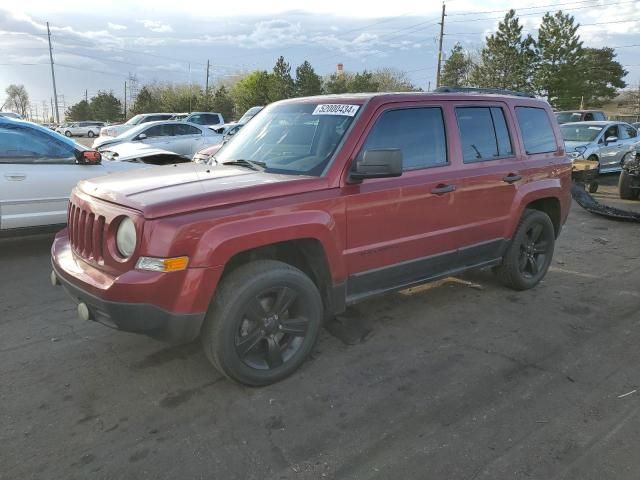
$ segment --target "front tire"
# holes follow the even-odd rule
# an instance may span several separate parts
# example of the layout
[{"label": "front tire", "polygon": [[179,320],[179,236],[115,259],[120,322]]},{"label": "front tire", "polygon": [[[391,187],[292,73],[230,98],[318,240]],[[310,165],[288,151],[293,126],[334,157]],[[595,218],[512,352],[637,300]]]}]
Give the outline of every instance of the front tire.
[{"label": "front tire", "polygon": [[632,188],[634,181],[633,177],[623,170],[620,174],[618,185],[620,198],[626,200],[636,200],[640,193],[640,189],[636,189]]},{"label": "front tire", "polygon": [[503,257],[503,263],[494,270],[498,278],[505,286],[517,290],[524,290],[532,288],[540,282],[545,275],[551,262],[555,243],[555,230],[550,218],[546,213],[536,210],[526,209],[506,252]]},{"label": "front tire", "polygon": [[87,138],[91,138],[95,137],[95,135],[93,131],[89,130],[87,136],[89,137]]},{"label": "front tire", "polygon": [[65,131],[65,136],[67,137],[71,137],[72,135],[70,131]]},{"label": "front tire", "polygon": [[598,165],[596,169],[596,175],[600,175],[600,164],[598,156],[592,155],[590,156],[589,156],[587,160],[590,161],[594,162],[598,162]]},{"label": "front tire", "polygon": [[241,266],[227,275],[221,283],[206,318],[201,337],[205,354],[214,367],[230,379],[249,386],[263,386],[282,380],[297,370],[310,354],[316,342],[323,318],[323,304],[317,287],[302,271],[285,263],[272,260],[258,260]]}]

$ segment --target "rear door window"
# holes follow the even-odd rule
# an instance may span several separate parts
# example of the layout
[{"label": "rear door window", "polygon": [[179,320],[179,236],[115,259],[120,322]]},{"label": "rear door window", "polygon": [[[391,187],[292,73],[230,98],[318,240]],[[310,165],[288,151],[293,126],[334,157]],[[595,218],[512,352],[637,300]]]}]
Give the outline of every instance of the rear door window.
[{"label": "rear door window", "polygon": [[534,154],[554,152],[558,148],[552,126],[545,109],[533,107],[516,107],[515,110],[518,123],[523,140],[526,153],[531,155]]},{"label": "rear door window", "polygon": [[456,114],[463,154],[463,163],[470,163],[497,159],[513,156],[512,146],[504,115],[503,109],[499,107],[457,107]]},{"label": "rear door window", "polygon": [[606,118],[603,112],[593,112],[594,119],[598,121],[605,121],[606,119]]},{"label": "rear door window", "polygon": [[448,164],[445,129],[442,110],[438,107],[429,107],[427,108],[412,108],[389,110],[383,113],[378,119],[368,135],[360,154],[361,157],[365,150],[391,148],[399,148],[403,156],[403,167],[405,171],[444,165]]},{"label": "rear door window", "polygon": [[191,125],[185,124],[177,124],[172,126],[175,135],[200,135],[201,131],[197,128]]},{"label": "rear door window", "polygon": [[161,137],[175,135],[173,130],[171,127],[174,125],[163,124],[159,125],[155,125],[140,133],[145,133],[149,138],[156,137]]}]

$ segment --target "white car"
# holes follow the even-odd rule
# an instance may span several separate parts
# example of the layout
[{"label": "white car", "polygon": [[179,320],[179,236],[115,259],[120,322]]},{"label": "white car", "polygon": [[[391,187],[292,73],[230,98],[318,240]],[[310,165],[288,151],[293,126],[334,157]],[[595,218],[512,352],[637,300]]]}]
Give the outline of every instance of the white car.
[{"label": "white car", "polygon": [[149,113],[145,114],[140,114],[136,115],[123,124],[116,124],[105,127],[101,129],[100,134],[101,136],[110,137],[115,137],[138,125],[156,121],[168,120],[175,115],[172,113]]},{"label": "white car", "polygon": [[182,156],[190,158],[199,150],[207,146],[222,142],[223,136],[206,127],[182,122],[168,121],[146,123],[133,128],[115,138],[108,138],[98,137],[92,146],[100,151],[114,151],[119,144],[134,143],[140,143],[175,153]]},{"label": "white car", "polygon": [[0,233],[19,233],[31,227],[62,225],[67,222],[67,206],[71,190],[81,180],[116,172],[150,166],[142,163],[119,162],[106,160],[101,162],[97,153],[51,130],[30,122],[0,117]]},{"label": "white car", "polygon": [[105,124],[104,122],[90,121],[67,123],[55,129],[58,132],[68,137],[79,136],[86,136],[90,138],[97,137]]}]

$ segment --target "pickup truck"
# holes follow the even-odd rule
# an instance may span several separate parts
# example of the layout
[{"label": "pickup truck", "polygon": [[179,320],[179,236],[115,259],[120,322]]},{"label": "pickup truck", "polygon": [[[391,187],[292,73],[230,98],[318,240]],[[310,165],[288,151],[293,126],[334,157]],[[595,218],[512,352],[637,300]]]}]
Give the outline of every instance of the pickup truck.
[{"label": "pickup truck", "polygon": [[383,294],[477,268],[491,267],[502,283],[515,290],[531,289],[543,278],[551,262],[555,241],[568,215],[571,202],[571,165],[554,115],[547,102],[514,92],[444,89],[435,93],[353,94],[290,99],[270,104],[206,163],[167,166],[81,181],[71,195],[67,228],[58,234],[52,246],[52,284],[63,286],[77,302],[80,318],[174,342],[189,342],[199,337],[209,361],[226,376],[246,385],[267,385],[291,375],[311,353],[323,322],[344,311],[346,306]]}]

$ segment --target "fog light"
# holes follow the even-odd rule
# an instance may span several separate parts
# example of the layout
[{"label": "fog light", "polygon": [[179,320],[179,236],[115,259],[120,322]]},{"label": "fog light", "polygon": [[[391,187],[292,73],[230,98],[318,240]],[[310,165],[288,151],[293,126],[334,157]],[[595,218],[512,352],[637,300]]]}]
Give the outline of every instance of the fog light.
[{"label": "fog light", "polygon": [[188,257],[184,256],[180,257],[166,258],[144,257],[140,257],[136,264],[136,269],[149,271],[166,272],[177,271],[186,269],[188,264]]}]

